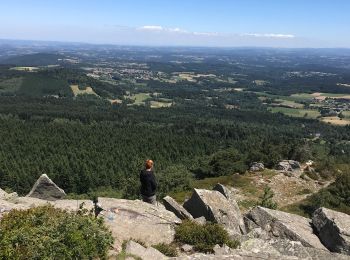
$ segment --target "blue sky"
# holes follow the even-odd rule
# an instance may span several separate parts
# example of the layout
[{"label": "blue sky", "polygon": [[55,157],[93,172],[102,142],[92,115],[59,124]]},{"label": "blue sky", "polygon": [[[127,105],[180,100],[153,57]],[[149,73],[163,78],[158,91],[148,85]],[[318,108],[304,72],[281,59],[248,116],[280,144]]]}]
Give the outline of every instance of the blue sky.
[{"label": "blue sky", "polygon": [[149,45],[187,45],[210,46],[261,46],[284,47],[350,47],[350,0],[176,0],[172,1],[168,0],[61,0],[57,1],[43,0],[0,0],[0,38],[17,39],[45,40],[124,44]]}]

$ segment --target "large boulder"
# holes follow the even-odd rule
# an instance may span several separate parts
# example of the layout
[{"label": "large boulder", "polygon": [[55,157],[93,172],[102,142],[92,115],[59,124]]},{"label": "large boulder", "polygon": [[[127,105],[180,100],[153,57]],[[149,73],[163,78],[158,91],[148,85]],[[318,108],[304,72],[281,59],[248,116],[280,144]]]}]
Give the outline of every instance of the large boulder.
[{"label": "large boulder", "polygon": [[115,239],[115,247],[119,249],[124,240],[134,239],[145,242],[147,246],[163,243],[169,244],[169,243],[173,242],[175,233],[175,226],[181,223],[181,220],[173,213],[167,210],[162,205],[153,205],[137,200],[130,200],[106,198],[98,198],[99,202],[104,210],[102,211],[101,215],[105,220],[106,224],[112,232],[112,234]]},{"label": "large boulder", "polygon": [[218,191],[212,191],[200,189],[195,189],[190,199],[184,203],[184,207],[194,218],[198,218],[204,216],[206,220],[218,223],[223,225],[228,232],[232,235],[239,235],[245,233],[245,229],[240,211],[233,206],[232,202],[228,200],[225,196]]},{"label": "large boulder", "polygon": [[290,165],[293,170],[297,170],[301,169],[301,166],[299,162],[294,160],[288,160],[288,161]]},{"label": "large boulder", "polygon": [[263,163],[255,162],[253,162],[249,170],[251,172],[256,172],[263,171],[265,168]]},{"label": "large boulder", "polygon": [[292,168],[288,161],[282,161],[278,163],[276,169],[278,170],[287,172],[288,171],[292,171]]},{"label": "large boulder", "polygon": [[247,214],[247,218],[253,221],[257,225],[270,233],[271,237],[276,237],[284,239],[288,239],[294,241],[300,241],[302,245],[308,247],[312,247],[327,250],[322,244],[318,237],[314,234],[310,219],[280,211],[265,208],[261,207],[255,207]]},{"label": "large boulder", "polygon": [[167,196],[163,198],[163,203],[166,209],[172,212],[179,218],[183,220],[186,219],[193,219],[192,215],[182,206],[175,201],[172,197],[168,196]]},{"label": "large boulder", "polygon": [[52,201],[56,200],[61,199],[66,195],[63,189],[59,188],[46,174],[42,174],[39,178],[34,185],[32,189],[27,196],[29,197],[36,198],[44,200]]},{"label": "large boulder", "polygon": [[235,189],[234,188],[225,186],[219,183],[214,186],[213,190],[218,191],[223,195],[225,196],[227,200],[231,203],[231,205],[236,213],[237,217],[239,221],[239,225],[242,232],[245,233],[245,224],[243,220],[243,217],[240,210],[237,202],[235,199],[235,195],[238,191]]},{"label": "large boulder", "polygon": [[131,240],[127,242],[125,250],[125,253],[128,254],[139,257],[140,258],[143,260],[156,260],[168,259],[167,257],[153,247],[146,248],[139,244]]},{"label": "large boulder", "polygon": [[350,255],[350,215],[343,213],[324,208],[319,208],[313,213],[312,222],[320,239],[325,246],[331,251]]},{"label": "large boulder", "polygon": [[284,160],[280,162],[279,162],[276,168],[278,170],[286,172],[296,170],[300,170],[301,166],[299,162],[298,161],[290,160]]}]

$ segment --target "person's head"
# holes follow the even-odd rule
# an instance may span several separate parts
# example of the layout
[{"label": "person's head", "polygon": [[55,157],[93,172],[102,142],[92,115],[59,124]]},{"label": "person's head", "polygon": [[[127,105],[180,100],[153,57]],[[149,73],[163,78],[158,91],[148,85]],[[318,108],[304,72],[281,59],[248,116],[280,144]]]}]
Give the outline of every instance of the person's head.
[{"label": "person's head", "polygon": [[146,160],[145,164],[145,168],[148,170],[152,169],[153,165],[153,161],[149,159],[147,160]]}]

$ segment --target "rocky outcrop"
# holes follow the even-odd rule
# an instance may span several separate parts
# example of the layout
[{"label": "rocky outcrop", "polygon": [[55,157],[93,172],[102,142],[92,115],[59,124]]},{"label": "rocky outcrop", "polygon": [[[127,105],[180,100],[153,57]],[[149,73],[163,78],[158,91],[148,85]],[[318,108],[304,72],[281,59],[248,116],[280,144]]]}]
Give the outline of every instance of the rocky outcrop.
[{"label": "rocky outcrop", "polygon": [[263,163],[255,162],[253,162],[249,170],[251,172],[256,172],[263,171],[265,168]]},{"label": "rocky outcrop", "polygon": [[245,250],[234,250],[229,254],[225,255],[205,254],[199,253],[191,255],[186,255],[178,257],[171,259],[178,260],[258,260],[256,259],[263,260],[297,260],[297,258],[295,257],[290,257],[286,256],[282,258],[279,254],[278,256],[268,253],[270,252],[260,253],[256,253]]},{"label": "rocky outcrop", "polygon": [[229,188],[219,183],[215,185],[213,189],[214,190],[218,191],[225,196],[227,200],[231,203],[231,205],[236,213],[237,217],[239,221],[239,225],[242,232],[243,233],[245,233],[245,226],[242,215],[237,202],[235,199],[235,195],[237,192],[238,191],[233,188]]},{"label": "rocky outcrop", "polygon": [[26,196],[45,200],[52,201],[64,198],[66,194],[65,194],[64,190],[63,190],[56,185],[46,174],[42,174],[39,178],[34,185],[32,189],[28,195]]},{"label": "rocky outcrop", "polygon": [[116,248],[120,247],[124,240],[134,239],[145,242],[147,246],[162,243],[168,244],[173,242],[175,233],[174,227],[182,221],[174,215],[175,214],[167,210],[163,207],[150,204],[137,200],[130,200],[106,198],[98,198],[99,202],[104,210],[102,211],[101,216],[103,216],[106,224],[112,232],[113,237],[115,237]]},{"label": "rocky outcrop", "polygon": [[198,260],[207,260],[216,259],[220,260],[227,259],[247,260],[258,259],[271,260],[269,259],[278,260],[282,259],[285,260],[296,260],[300,259],[317,260],[345,260],[350,259],[345,255],[333,253],[320,249],[305,247],[299,242],[282,239],[260,240],[262,239],[251,239],[242,243],[240,249],[231,249],[225,245],[221,247],[217,245],[214,248],[215,254],[197,254],[186,256],[182,256],[173,259],[183,260],[185,259]]},{"label": "rocky outcrop", "polygon": [[238,191],[238,190],[231,187],[230,188],[223,185],[219,183],[213,187],[213,190],[219,191],[222,194],[229,200],[234,203],[237,204],[235,200],[235,195]]},{"label": "rocky outcrop", "polygon": [[294,260],[295,259],[321,259],[325,260],[334,259],[347,259],[346,255],[335,254],[321,249],[308,247],[304,247],[299,241],[293,241],[285,239],[273,239],[269,240],[255,239],[251,239],[246,241],[241,244],[241,249],[251,252],[264,254],[268,253],[273,256],[279,256],[281,260],[292,256]]},{"label": "rocky outcrop", "polygon": [[0,199],[4,198],[7,194],[5,191],[0,188]]},{"label": "rocky outcrop", "polygon": [[172,212],[179,218],[183,220],[185,219],[189,219],[192,220],[193,218],[191,214],[182,206],[175,201],[172,197],[168,196],[167,196],[163,198],[163,203],[166,209]]},{"label": "rocky outcrop", "polygon": [[257,225],[271,234],[271,237],[276,237],[284,239],[288,239],[294,241],[300,241],[302,245],[308,247],[312,247],[327,250],[322,244],[319,239],[314,233],[311,224],[311,220],[300,216],[279,211],[265,208],[261,207],[256,207],[247,214],[247,218],[253,221]]},{"label": "rocky outcrop", "polygon": [[153,260],[158,259],[156,260],[168,259],[167,257],[154,248],[152,247],[146,248],[139,244],[131,240],[127,242],[125,250],[126,254],[128,254],[139,257],[140,258],[143,260]]},{"label": "rocky outcrop", "polygon": [[301,167],[299,162],[292,160],[284,160],[280,162],[279,162],[276,168],[278,170],[286,172],[296,170],[300,170]]},{"label": "rocky outcrop", "polygon": [[350,255],[350,215],[343,213],[324,208],[319,208],[313,213],[312,222],[320,239],[325,246],[331,251],[340,253]]},{"label": "rocky outcrop", "polygon": [[190,199],[185,202],[184,207],[194,218],[197,218],[203,216],[209,221],[215,222],[223,225],[228,232],[232,235],[237,235],[245,233],[245,229],[242,218],[240,213],[224,195],[217,191],[212,191],[199,189],[195,189]]}]

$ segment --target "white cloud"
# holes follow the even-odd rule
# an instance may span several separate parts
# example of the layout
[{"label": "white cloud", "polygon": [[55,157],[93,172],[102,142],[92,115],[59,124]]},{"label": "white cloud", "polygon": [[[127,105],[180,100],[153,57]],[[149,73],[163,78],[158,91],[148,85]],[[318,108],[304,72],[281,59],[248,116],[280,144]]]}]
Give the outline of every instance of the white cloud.
[{"label": "white cloud", "polygon": [[161,26],[155,25],[146,25],[139,28],[141,30],[156,31],[162,31],[165,29]]},{"label": "white cloud", "polygon": [[157,25],[144,25],[146,26],[139,27],[138,30],[147,31],[165,32],[176,33],[191,33],[187,31],[177,27],[175,28],[169,28]]},{"label": "white cloud", "polygon": [[267,34],[255,33],[248,33],[241,35],[243,36],[247,36],[261,38],[275,38],[288,39],[295,38],[295,35],[289,34],[277,34],[271,33]]},{"label": "white cloud", "polygon": [[193,35],[200,36],[219,36],[219,33],[215,32],[193,32]]}]

